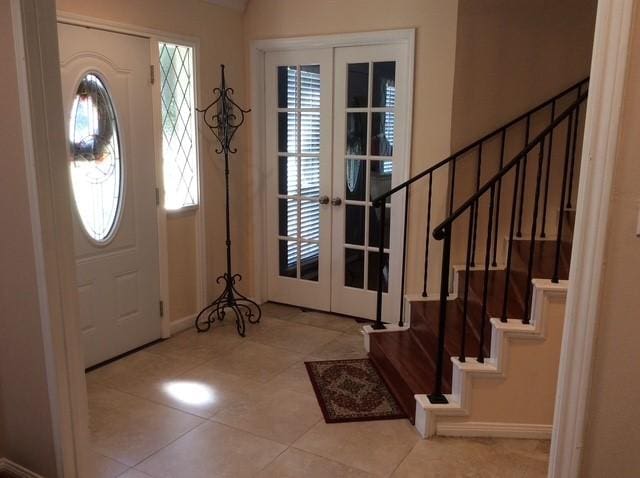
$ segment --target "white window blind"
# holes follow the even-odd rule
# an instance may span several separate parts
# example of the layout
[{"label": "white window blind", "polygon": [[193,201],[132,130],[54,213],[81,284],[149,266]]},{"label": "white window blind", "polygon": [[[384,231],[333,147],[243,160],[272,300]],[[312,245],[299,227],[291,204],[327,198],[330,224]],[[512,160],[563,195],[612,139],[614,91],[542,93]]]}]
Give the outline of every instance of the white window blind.
[{"label": "white window blind", "polygon": [[[287,103],[297,110],[287,115],[287,139],[289,151],[296,151],[298,160],[295,168],[288,168],[287,183],[287,191],[296,191],[299,201],[287,201],[288,233],[290,237],[296,237],[303,241],[318,241],[320,237],[319,208],[318,200],[320,183],[320,165],[319,161],[320,143],[320,79],[319,66],[303,66],[287,68]],[[316,261],[319,254],[319,244],[311,242],[290,241],[287,246],[287,261],[292,268],[300,258],[300,263]]]}]

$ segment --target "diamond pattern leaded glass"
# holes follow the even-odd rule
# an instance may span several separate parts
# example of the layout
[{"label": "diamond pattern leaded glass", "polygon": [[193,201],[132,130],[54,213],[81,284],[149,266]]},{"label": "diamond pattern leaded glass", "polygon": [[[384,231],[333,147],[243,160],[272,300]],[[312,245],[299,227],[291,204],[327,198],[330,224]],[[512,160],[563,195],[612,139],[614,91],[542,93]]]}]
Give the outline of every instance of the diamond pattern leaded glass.
[{"label": "diamond pattern leaded glass", "polygon": [[170,211],[198,204],[198,177],[196,157],[193,76],[193,49],[190,47],[161,42],[159,43],[160,57],[161,104],[163,147],[163,164],[165,195],[165,208]]}]

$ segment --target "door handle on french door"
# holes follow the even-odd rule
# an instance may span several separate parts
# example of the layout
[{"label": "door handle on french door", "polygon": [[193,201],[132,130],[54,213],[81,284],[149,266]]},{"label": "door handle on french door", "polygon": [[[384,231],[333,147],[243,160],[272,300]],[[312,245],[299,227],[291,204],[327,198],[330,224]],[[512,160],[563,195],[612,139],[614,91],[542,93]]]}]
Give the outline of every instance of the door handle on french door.
[{"label": "door handle on french door", "polygon": [[318,200],[319,204],[324,205],[328,204],[330,202],[330,198],[328,196],[324,195],[322,196],[320,196]]},{"label": "door handle on french door", "polygon": [[342,204],[342,200],[340,197],[336,197],[331,200],[331,204],[334,206],[339,206]]}]

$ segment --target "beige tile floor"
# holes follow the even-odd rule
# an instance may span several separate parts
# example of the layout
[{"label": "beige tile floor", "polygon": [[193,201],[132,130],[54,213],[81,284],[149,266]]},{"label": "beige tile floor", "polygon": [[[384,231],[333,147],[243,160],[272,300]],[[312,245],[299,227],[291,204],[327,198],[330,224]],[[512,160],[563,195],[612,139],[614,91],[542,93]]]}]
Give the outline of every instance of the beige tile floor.
[{"label": "beige tile floor", "polygon": [[349,319],[267,303],[263,308],[264,317],[259,325],[248,325],[246,339],[239,338],[232,324],[217,324],[208,333],[198,334],[193,330],[187,330],[165,341],[87,374],[93,466],[91,478],[125,478],[306,477],[510,477],[529,478],[546,476],[549,442],[532,440],[464,439],[444,438],[422,441],[408,421],[400,420],[329,424],[324,422],[304,366],[304,361],[365,357],[360,325]]}]

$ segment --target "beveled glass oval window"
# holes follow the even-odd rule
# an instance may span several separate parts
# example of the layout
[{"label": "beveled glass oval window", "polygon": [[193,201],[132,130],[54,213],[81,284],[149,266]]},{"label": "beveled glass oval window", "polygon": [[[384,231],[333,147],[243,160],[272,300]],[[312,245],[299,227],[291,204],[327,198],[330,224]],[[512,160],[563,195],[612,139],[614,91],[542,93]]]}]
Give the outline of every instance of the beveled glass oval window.
[{"label": "beveled glass oval window", "polygon": [[122,162],[117,121],[112,102],[106,86],[97,75],[89,73],[80,81],[72,107],[69,130],[71,158],[71,179],[76,206],[83,226],[88,235],[96,242],[106,242],[114,235],[122,200]]}]

